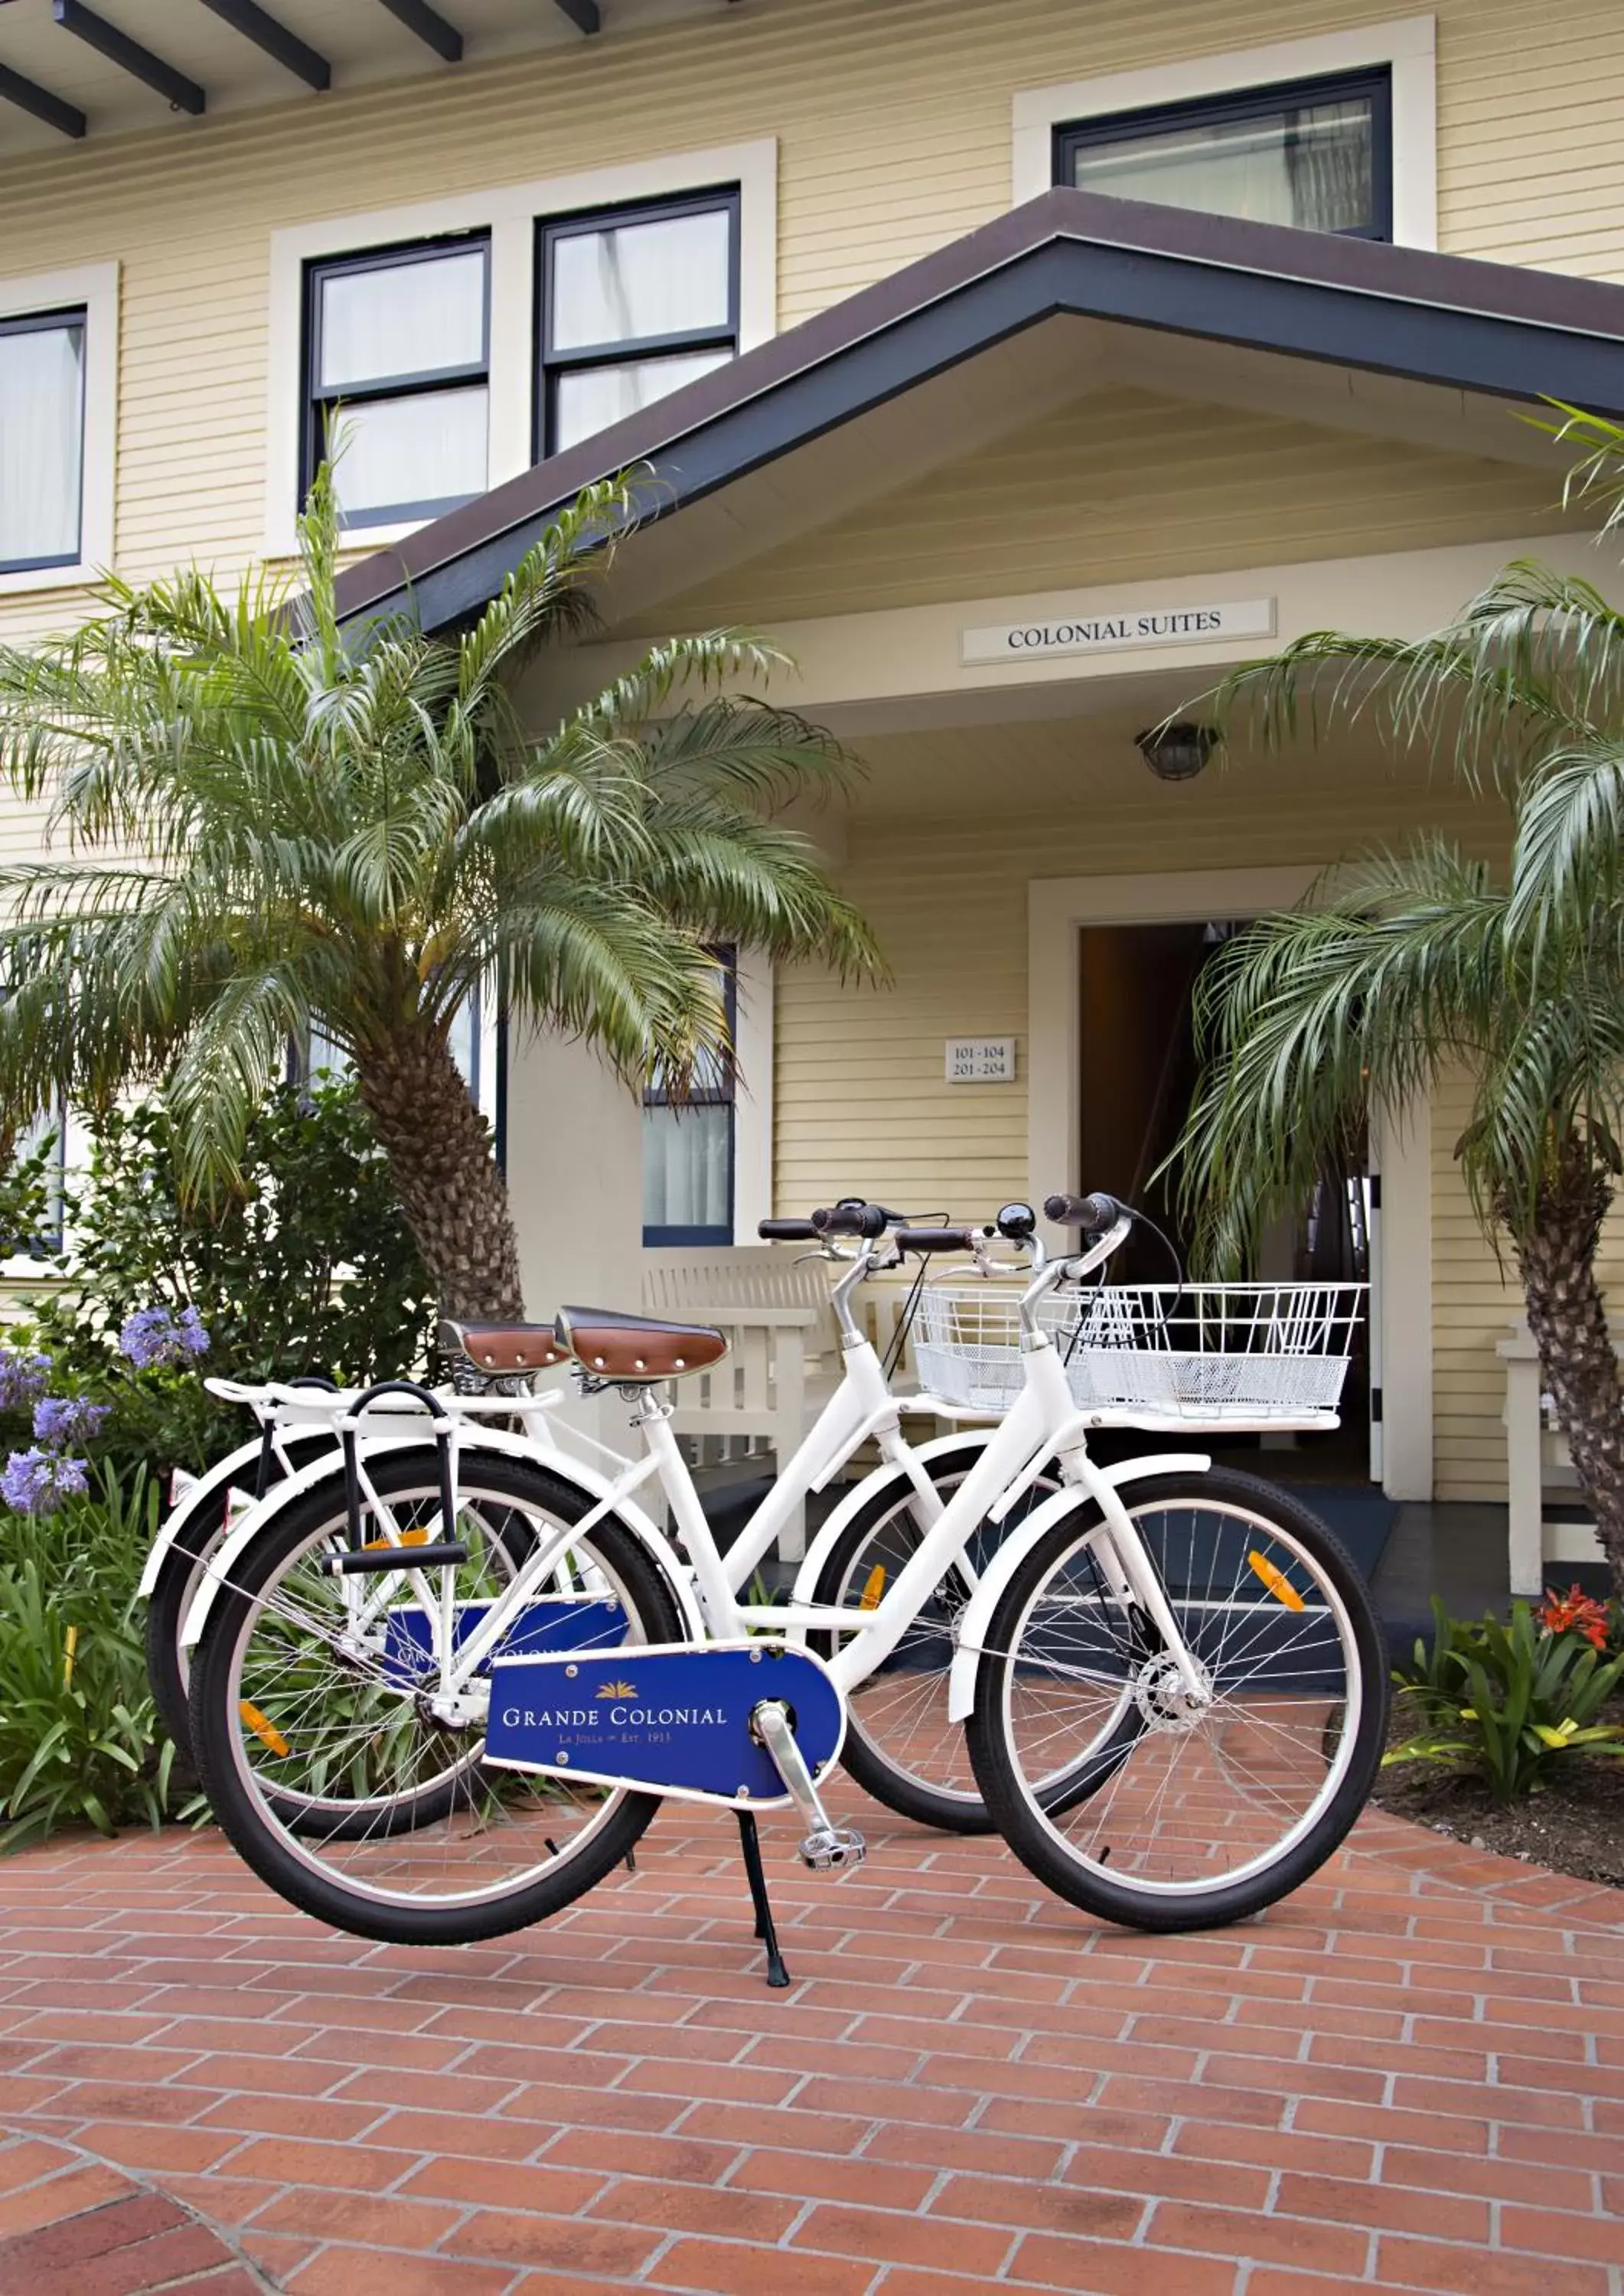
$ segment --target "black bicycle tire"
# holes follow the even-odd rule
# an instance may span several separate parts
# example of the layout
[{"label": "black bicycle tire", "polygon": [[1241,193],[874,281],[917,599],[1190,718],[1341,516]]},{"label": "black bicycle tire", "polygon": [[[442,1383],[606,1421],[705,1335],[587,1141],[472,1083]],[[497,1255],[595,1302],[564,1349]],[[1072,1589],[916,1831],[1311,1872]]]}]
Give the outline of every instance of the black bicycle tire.
[{"label": "black bicycle tire", "polygon": [[[239,1559],[232,1585],[217,1597],[194,1665],[191,1707],[193,1745],[200,1776],[217,1820],[244,1861],[285,1900],[348,1932],[396,1944],[454,1944],[480,1941],[544,1920],[589,1890],[630,1853],[660,1807],[660,1795],[628,1791],[597,1833],[554,1874],[523,1883],[511,1893],[459,1909],[384,1905],[350,1893],[288,1855],[276,1834],[267,1829],[235,1765],[234,1742],[238,1727],[231,1677],[236,1643],[258,1586],[328,1518],[317,1505],[295,1500]],[[591,1536],[627,1594],[649,1642],[682,1640],[682,1613],[668,1580],[633,1531],[610,1516],[595,1524]],[[597,1503],[594,1494],[532,1462],[487,1453],[480,1463],[486,1475],[508,1476],[513,1487],[497,1496],[545,1508],[561,1521],[578,1521]],[[383,1495],[398,1476],[429,1481],[433,1452],[391,1453],[372,1470]]]},{"label": "black bicycle tire", "polygon": [[1002,1726],[1004,1672],[1015,1660],[1011,1644],[1023,1610],[1054,1562],[1079,1538],[1079,1516],[1098,1515],[1093,1502],[1079,1494],[1078,1512],[1058,1521],[1016,1568],[989,1620],[968,1734],[971,1759],[984,1799],[1013,1854],[1055,1894],[1104,1921],[1148,1932],[1169,1933],[1220,1927],[1255,1915],[1300,1886],[1333,1854],[1365,1808],[1385,1749],[1389,1696],[1385,1641],[1365,1579],[1333,1531],[1287,1490],[1237,1471],[1220,1469],[1195,1477],[1175,1473],[1134,1484],[1121,1495],[1128,1506],[1229,1498],[1288,1529],[1325,1570],[1349,1611],[1362,1677],[1359,1735],[1344,1777],[1314,1825],[1284,1857],[1243,1882],[1178,1900],[1117,1882],[1069,1857],[1041,1821],[1021,1783]]},{"label": "black bicycle tire", "polygon": [[[925,1784],[892,1765],[863,1729],[856,1700],[850,1702],[841,1764],[858,1784],[882,1805],[910,1821],[964,1837],[996,1833],[997,1824],[980,1797],[952,1795]],[[889,1479],[853,1516],[826,1557],[814,1587],[814,1603],[834,1604],[853,1558],[881,1522],[894,1511],[898,1496],[896,1484]],[[985,1450],[985,1439],[967,1438],[951,1451],[944,1449],[922,1463],[935,1482],[961,1477]],[[813,1632],[808,1639],[815,1653],[828,1659],[834,1648],[833,1634]]]}]

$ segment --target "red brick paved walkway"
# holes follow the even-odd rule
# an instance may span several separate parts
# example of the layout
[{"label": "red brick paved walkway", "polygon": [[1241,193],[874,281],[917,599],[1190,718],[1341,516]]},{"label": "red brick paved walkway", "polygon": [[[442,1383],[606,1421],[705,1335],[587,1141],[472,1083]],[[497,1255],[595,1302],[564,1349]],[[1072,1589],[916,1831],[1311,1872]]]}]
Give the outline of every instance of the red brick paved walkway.
[{"label": "red brick paved walkway", "polygon": [[329,1934],[261,1890],[216,1839],[173,1834],[29,1852],[0,1869],[0,2120],[80,2145],[216,2220],[296,2296],[581,2296],[619,2287],[735,2296],[952,2296],[1002,2285],[1125,2296],[1319,2296],[1355,2284],[1464,2296],[1624,2296],[1624,1902],[1371,1817],[1334,1866],[1259,1925],[1161,1942],[1103,1930],[1045,1896],[999,1846],[928,1836],[868,1810],[870,1865],[836,1882],[800,1875],[785,1821],[767,1827],[769,1866],[796,1988],[775,1996],[761,1985],[731,1824],[667,1806],[628,1876],[545,1930],[463,1952],[396,1951]]}]

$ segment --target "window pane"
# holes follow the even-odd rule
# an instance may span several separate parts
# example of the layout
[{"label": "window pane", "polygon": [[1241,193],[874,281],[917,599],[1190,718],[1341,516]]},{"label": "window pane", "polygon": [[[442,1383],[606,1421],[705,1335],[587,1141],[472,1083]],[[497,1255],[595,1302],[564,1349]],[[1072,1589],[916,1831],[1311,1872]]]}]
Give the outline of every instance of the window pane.
[{"label": "window pane", "polygon": [[724,1106],[692,1105],[680,1110],[664,1106],[644,1107],[643,1142],[644,1228],[705,1227],[726,1231],[729,1226],[730,1110]]},{"label": "window pane", "polygon": [[0,565],[77,558],[80,545],[84,324],[76,323],[0,333]]},{"label": "window pane", "polygon": [[321,280],[319,393],[334,392],[351,385],[483,363],[486,265],[482,250],[463,254],[391,264],[373,269],[328,275]]},{"label": "window pane", "polygon": [[550,321],[552,349],[560,350],[668,335],[698,328],[725,328],[730,324],[730,212],[714,209],[595,232],[567,234],[554,240]]},{"label": "window pane", "polygon": [[731,359],[730,350],[714,350],[565,372],[557,378],[554,414],[554,453],[625,417]]},{"label": "window pane", "polygon": [[1190,122],[1075,149],[1073,181],[1079,189],[1251,219],[1332,232],[1356,230],[1373,222],[1373,106],[1367,96],[1234,119]]},{"label": "window pane", "polygon": [[342,406],[336,424],[334,479],[340,508],[349,523],[376,522],[394,512],[406,513],[417,506],[464,500],[485,490],[488,481],[488,391],[480,385]]}]

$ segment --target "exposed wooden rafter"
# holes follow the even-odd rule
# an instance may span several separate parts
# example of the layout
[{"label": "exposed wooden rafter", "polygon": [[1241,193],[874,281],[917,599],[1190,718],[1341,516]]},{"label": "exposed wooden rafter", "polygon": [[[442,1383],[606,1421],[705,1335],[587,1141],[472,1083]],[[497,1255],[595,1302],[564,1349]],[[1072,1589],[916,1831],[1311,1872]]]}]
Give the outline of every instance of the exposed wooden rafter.
[{"label": "exposed wooden rafter", "polygon": [[86,133],[86,116],[78,109],[29,78],[0,64],[0,102],[5,102],[72,138],[82,138]]},{"label": "exposed wooden rafter", "polygon": [[253,0],[200,0],[202,5],[316,91],[326,91],[332,84],[331,64]]},{"label": "exposed wooden rafter", "polygon": [[447,62],[461,62],[463,52],[463,35],[424,0],[381,0],[381,4],[415,36]]},{"label": "exposed wooden rafter", "polygon": [[165,98],[174,109],[201,116],[207,105],[203,88],[78,0],[52,0],[55,23]]},{"label": "exposed wooden rafter", "polygon": [[595,35],[600,31],[602,23],[601,10],[597,0],[554,0],[554,4],[585,35]]}]

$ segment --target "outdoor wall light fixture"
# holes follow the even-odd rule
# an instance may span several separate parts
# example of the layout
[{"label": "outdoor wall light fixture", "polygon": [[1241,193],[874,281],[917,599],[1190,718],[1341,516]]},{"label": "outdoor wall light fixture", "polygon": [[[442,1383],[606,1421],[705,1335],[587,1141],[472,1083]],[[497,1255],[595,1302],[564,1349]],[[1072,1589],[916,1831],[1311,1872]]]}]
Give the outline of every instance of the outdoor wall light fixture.
[{"label": "outdoor wall light fixture", "polygon": [[1220,740],[1215,728],[1193,722],[1181,721],[1163,724],[1136,736],[1136,743],[1151,772],[1163,781],[1180,782],[1194,778],[1202,771]]}]

